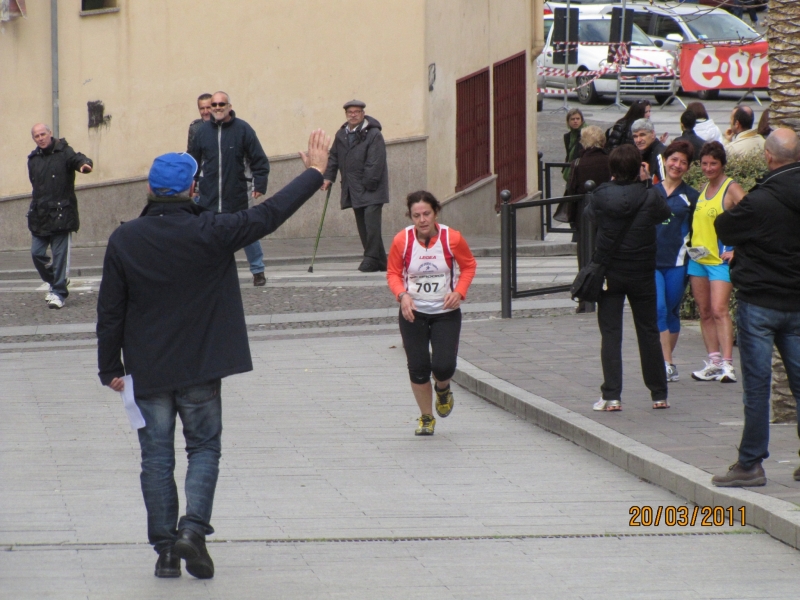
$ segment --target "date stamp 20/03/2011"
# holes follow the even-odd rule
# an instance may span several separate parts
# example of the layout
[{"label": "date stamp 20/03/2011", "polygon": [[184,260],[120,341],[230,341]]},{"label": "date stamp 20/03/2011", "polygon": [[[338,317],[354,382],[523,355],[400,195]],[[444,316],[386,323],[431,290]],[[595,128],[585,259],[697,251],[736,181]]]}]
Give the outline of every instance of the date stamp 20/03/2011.
[{"label": "date stamp 20/03/2011", "polygon": [[740,508],[716,506],[658,506],[654,508],[647,505],[643,506],[632,506],[629,511],[631,517],[628,525],[633,527],[648,526],[658,526],[662,524],[670,527],[677,526],[681,527],[698,525],[708,527],[734,526],[736,520],[743,526],[746,524],[745,507]]}]

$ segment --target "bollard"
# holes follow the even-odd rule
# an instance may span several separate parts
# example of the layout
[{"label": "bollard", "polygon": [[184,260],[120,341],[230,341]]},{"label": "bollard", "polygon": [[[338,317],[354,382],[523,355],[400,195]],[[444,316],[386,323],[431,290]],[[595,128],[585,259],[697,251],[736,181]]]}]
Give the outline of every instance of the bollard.
[{"label": "bollard", "polygon": [[[592,258],[594,250],[594,225],[585,215],[585,208],[591,200],[592,194],[596,186],[593,180],[589,180],[585,182],[585,192],[584,200],[579,203],[580,213],[578,217],[580,225],[580,230],[578,238],[578,250],[579,269],[589,264]],[[584,313],[595,312],[595,303],[590,302],[580,301],[577,310],[578,313]]]},{"label": "bollard", "polygon": [[501,318],[506,319],[511,318],[511,225],[511,207],[509,203],[511,196],[510,190],[504,190],[500,192],[501,204]]}]

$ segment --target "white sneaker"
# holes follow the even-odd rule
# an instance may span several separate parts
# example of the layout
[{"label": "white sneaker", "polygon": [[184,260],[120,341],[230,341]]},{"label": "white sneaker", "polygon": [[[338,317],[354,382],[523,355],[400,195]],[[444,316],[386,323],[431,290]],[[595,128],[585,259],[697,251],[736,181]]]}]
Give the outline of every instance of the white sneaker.
[{"label": "white sneaker", "polygon": [[666,372],[666,378],[668,382],[675,382],[679,381],[679,376],[678,371],[676,365],[665,362]]},{"label": "white sneaker", "polygon": [[621,400],[605,400],[601,398],[601,399],[594,403],[592,407],[594,411],[620,411],[622,407],[621,406]]},{"label": "white sneaker", "polygon": [[727,361],[723,361],[722,366],[722,374],[717,377],[717,380],[723,383],[731,383],[737,381],[736,374],[733,366],[731,362]]},{"label": "white sneaker", "polygon": [[48,303],[48,307],[51,309],[59,309],[64,306],[64,302],[57,294],[53,293]]},{"label": "white sneaker", "polygon": [[723,366],[715,364],[712,360],[705,360],[705,367],[698,371],[692,373],[693,378],[700,381],[711,381],[718,380],[721,375],[723,375]]},{"label": "white sneaker", "polygon": [[45,297],[45,301],[48,305],[55,294],[51,291],[49,291],[47,295]]}]

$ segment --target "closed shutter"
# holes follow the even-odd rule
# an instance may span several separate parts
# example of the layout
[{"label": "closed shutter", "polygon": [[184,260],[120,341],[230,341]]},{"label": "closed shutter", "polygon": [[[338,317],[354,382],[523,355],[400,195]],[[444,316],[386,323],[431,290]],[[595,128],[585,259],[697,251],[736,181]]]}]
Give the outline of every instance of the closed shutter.
[{"label": "closed shutter", "polygon": [[490,163],[490,106],[489,69],[487,68],[456,81],[456,160],[457,176],[456,191],[462,190],[491,174]]},{"label": "closed shutter", "polygon": [[496,63],[493,67],[494,117],[494,171],[497,176],[497,193],[507,188],[511,193],[511,202],[518,200],[527,196],[526,107],[526,71],[525,52]]}]

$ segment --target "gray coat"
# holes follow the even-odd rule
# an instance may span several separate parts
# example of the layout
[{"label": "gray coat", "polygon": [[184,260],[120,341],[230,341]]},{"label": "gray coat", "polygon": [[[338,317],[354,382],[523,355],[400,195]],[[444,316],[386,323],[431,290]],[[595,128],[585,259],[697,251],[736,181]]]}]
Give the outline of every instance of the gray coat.
[{"label": "gray coat", "polygon": [[385,143],[381,131],[381,124],[375,119],[367,115],[362,127],[353,137],[351,146],[348,136],[346,123],[337,132],[330,152],[328,164],[324,179],[335,183],[337,171],[342,171],[341,209],[356,208],[389,202],[388,174]]}]

